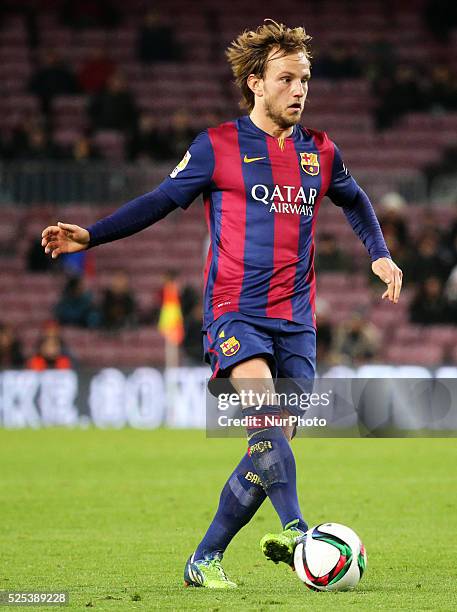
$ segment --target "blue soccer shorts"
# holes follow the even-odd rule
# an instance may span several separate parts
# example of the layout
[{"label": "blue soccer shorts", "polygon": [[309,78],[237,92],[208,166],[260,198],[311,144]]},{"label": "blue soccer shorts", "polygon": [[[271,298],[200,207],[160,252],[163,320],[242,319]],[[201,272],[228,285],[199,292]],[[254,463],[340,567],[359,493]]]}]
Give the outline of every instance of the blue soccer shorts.
[{"label": "blue soccer shorts", "polygon": [[255,357],[264,357],[269,365],[274,379],[294,379],[296,384],[291,381],[290,389],[296,388],[308,392],[315,376],[316,362],[316,330],[311,326],[280,319],[244,315],[232,311],[221,316],[208,327],[203,339],[205,359],[211,366],[213,374],[209,383],[209,391],[216,395],[221,392],[222,386],[214,381],[221,378],[228,378],[233,367],[242,362]]}]

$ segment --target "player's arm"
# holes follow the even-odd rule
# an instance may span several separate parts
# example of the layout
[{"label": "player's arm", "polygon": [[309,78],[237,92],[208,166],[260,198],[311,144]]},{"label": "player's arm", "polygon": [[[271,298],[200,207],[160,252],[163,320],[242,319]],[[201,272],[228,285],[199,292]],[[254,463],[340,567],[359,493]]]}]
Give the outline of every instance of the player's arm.
[{"label": "player's arm", "polygon": [[333,145],[335,149],[331,181],[327,194],[336,205],[341,206],[351,226],[366,248],[372,261],[372,271],[388,286],[381,298],[387,298],[392,302],[397,303],[400,295],[402,284],[402,271],[393,261],[385,242],[380,225],[372,205],[367,195],[355,181],[343,163],[340,153],[337,147]]},{"label": "player's arm", "polygon": [[42,233],[42,247],[55,258],[64,253],[73,253],[132,235],[159,221],[178,207],[185,208],[207,187],[211,179],[214,167],[214,157],[207,132],[203,132],[196,138],[182,160],[158,188],[151,192],[138,197],[122,206],[112,214],[104,218],[87,228],[83,228],[73,224],[61,223],[45,228]]},{"label": "player's arm", "polygon": [[46,253],[50,253],[53,259],[62,254],[78,252],[98,245],[126,237],[138,232],[155,223],[177,208],[179,207],[170,197],[159,188],[153,191],[143,195],[125,204],[111,215],[100,220],[86,229],[73,224],[69,224],[60,222],[56,225],[47,227],[42,233],[42,244]]}]

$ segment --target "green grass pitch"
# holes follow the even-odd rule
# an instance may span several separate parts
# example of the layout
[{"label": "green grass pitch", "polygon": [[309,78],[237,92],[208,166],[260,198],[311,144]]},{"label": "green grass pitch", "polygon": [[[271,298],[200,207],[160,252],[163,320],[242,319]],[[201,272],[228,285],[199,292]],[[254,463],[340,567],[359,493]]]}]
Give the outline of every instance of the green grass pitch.
[{"label": "green grass pitch", "polygon": [[139,431],[61,430],[51,429],[38,431],[0,431],[0,590],[69,590],[71,609],[95,608],[99,610],[292,610],[424,610],[455,611],[457,607],[457,445],[455,439],[299,439],[294,442],[299,478],[299,494],[305,517],[311,524],[331,520],[352,526],[364,540],[368,553],[368,570],[356,591],[347,593],[315,593],[306,589],[288,568],[266,562],[257,545],[264,532],[280,527],[268,501],[227,550],[224,565],[228,574],[240,585],[237,591],[222,592],[183,588],[182,568],[213,515],[221,486],[246,447],[243,440],[206,439],[205,433],[193,431]]}]

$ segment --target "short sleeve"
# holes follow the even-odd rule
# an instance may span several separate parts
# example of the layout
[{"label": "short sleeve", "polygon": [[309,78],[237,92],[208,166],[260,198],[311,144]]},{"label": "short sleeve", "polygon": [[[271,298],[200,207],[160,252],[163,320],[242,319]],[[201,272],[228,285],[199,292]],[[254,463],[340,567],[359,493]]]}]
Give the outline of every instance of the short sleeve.
[{"label": "short sleeve", "polygon": [[161,183],[160,188],[177,204],[183,208],[187,208],[195,199],[200,194],[208,187],[211,181],[214,170],[214,152],[207,131],[204,131],[197,136],[179,164],[174,169],[166,179]]},{"label": "short sleeve", "polygon": [[333,142],[334,154],[330,184],[326,195],[338,206],[350,206],[358,192],[359,186],[353,178],[344,163],[340,152],[337,146]]}]

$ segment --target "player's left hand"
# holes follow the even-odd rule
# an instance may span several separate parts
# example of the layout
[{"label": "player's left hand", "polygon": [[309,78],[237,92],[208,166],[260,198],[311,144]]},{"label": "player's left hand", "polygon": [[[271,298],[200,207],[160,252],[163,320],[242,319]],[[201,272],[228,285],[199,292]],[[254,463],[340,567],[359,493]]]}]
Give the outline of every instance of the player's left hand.
[{"label": "player's left hand", "polygon": [[392,303],[398,303],[399,298],[402,286],[402,282],[403,274],[401,270],[390,258],[383,257],[376,260],[372,263],[372,270],[374,274],[378,276],[381,280],[387,284],[387,288],[383,294],[382,299],[388,298]]}]

